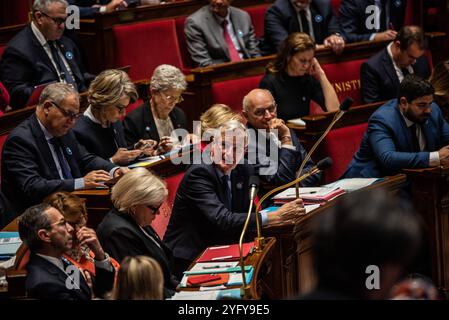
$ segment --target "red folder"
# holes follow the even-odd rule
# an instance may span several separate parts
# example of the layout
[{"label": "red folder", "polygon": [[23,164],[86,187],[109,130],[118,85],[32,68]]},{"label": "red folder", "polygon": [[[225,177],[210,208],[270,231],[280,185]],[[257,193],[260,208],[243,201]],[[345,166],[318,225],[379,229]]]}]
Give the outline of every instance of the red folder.
[{"label": "red folder", "polygon": [[[207,262],[228,261],[237,261],[240,257],[239,252],[239,248],[238,244],[233,244],[231,245],[227,245],[210,247],[206,249],[197,261],[198,262]],[[254,242],[247,243],[243,243],[243,257],[246,257],[254,248]]]}]

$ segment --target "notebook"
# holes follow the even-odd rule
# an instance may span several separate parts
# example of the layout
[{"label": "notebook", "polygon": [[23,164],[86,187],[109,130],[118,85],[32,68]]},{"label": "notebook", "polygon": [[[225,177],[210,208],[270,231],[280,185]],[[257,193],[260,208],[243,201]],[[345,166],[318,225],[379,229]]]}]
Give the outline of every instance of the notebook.
[{"label": "notebook", "polygon": [[[198,262],[204,262],[225,261],[234,261],[239,260],[240,257],[238,244],[233,244],[231,245],[216,246],[207,248],[197,261]],[[254,247],[254,242],[243,243],[243,257],[245,257],[253,251]]]}]

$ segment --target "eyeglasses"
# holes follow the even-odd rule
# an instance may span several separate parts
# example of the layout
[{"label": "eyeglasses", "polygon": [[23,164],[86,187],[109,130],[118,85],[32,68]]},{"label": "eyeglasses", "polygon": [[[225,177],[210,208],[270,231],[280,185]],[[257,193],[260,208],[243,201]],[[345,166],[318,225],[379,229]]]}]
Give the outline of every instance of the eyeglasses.
[{"label": "eyeglasses", "polygon": [[128,106],[118,105],[113,106],[118,109],[119,113],[125,112]]},{"label": "eyeglasses", "polygon": [[42,14],[43,15],[50,19],[58,26],[62,24],[66,24],[65,23],[67,19],[67,17],[65,18],[54,18],[50,16],[44,12],[40,11]]},{"label": "eyeglasses", "polygon": [[161,203],[158,207],[150,206],[152,205],[150,205],[145,206],[153,211],[153,213],[157,213],[160,209],[162,205]]},{"label": "eyeglasses", "polygon": [[69,224],[65,219],[61,219],[60,221],[50,224],[48,229],[50,229],[54,226],[62,227],[66,227],[67,229],[67,224]]},{"label": "eyeglasses", "polygon": [[171,103],[175,103],[176,104],[180,103],[184,100],[181,95],[177,97],[166,95],[164,92],[160,91],[159,92],[163,97],[163,98]]},{"label": "eyeglasses", "polygon": [[62,114],[65,117],[70,119],[71,120],[77,120],[81,117],[82,113],[75,113],[68,111],[65,110],[56,103],[54,101],[50,101],[51,104],[58,108],[58,109]]},{"label": "eyeglasses", "polygon": [[274,114],[276,112],[276,108],[277,108],[276,104],[271,104],[271,105],[265,108],[258,108],[254,113],[255,116],[260,117],[264,116],[267,111],[271,114]]}]

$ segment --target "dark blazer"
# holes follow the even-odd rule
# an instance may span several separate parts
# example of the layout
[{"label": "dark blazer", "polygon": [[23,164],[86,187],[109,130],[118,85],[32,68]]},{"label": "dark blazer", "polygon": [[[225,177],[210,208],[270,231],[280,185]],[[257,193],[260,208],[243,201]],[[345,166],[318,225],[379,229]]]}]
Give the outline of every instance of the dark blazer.
[{"label": "dark blazer", "polygon": [[[192,261],[205,249],[209,246],[234,243],[238,242],[246,217],[249,205],[249,178],[254,172],[252,166],[244,165],[238,165],[231,173],[232,210],[225,207],[225,191],[215,164],[194,164],[186,172],[178,188],[168,227],[163,240],[173,251],[173,257]],[[255,216],[253,215],[250,221],[251,225],[255,226]]]},{"label": "dark blazer", "polygon": [[[11,98],[11,108],[16,109],[21,108],[25,106],[34,89],[34,86],[54,81],[59,81],[58,74],[45,51],[33,33],[30,25],[26,27],[9,42],[0,62],[0,74],[1,80],[10,94]],[[73,41],[63,35],[59,41],[61,50],[71,68],[79,90],[81,92],[86,91],[90,81],[95,77],[86,72],[82,64],[79,51]],[[68,60],[67,56],[73,58]]]},{"label": "dark blazer", "polygon": [[104,128],[99,124],[94,122],[90,119],[83,115],[77,122],[73,130],[78,141],[80,143],[86,148],[88,152],[92,153],[108,161],[116,153],[119,147],[126,148],[127,146],[125,139],[124,129],[121,120],[114,123],[108,128]]},{"label": "dark blazer", "polygon": [[119,213],[116,209],[112,209],[105,217],[97,229],[97,234],[103,248],[107,252],[120,263],[126,256],[133,256],[142,255],[149,256],[155,259],[160,265],[164,275],[165,295],[167,297],[172,296],[178,283],[172,275],[172,255],[171,251],[160,239],[152,227],[145,227],[145,231],[153,238],[151,239],[144,233],[133,219],[127,214],[123,213]]},{"label": "dark blazer", "polygon": [[[293,130],[290,129],[290,131],[293,146],[297,149],[293,150],[288,148],[278,148],[273,140],[274,139],[263,139],[266,141],[259,141],[263,136],[259,137],[256,130],[249,123],[247,128],[254,130],[254,138],[252,135],[252,131],[250,131],[250,136],[248,148],[247,158],[250,163],[258,165],[261,164],[270,164],[269,158],[270,152],[265,150],[278,150],[277,158],[278,159],[270,157],[272,160],[277,159],[271,165],[276,165],[278,169],[274,172],[274,168],[260,167],[256,169],[256,172],[264,183],[270,186],[278,186],[290,182],[296,178],[296,173],[307,154]],[[303,186],[319,185],[321,175],[317,174],[306,179],[300,184]],[[309,172],[314,165],[313,160],[309,160],[304,167],[303,173]]]},{"label": "dark blazer", "polygon": [[[373,56],[361,65],[361,88],[362,98],[365,103],[370,103],[389,100],[397,97],[400,84],[392,61],[386,47],[383,50]],[[427,57],[423,54],[412,67],[415,73],[420,76],[427,79],[430,75],[431,71]]]},{"label": "dark blazer", "polygon": [[[200,67],[227,62],[231,61],[223,34],[223,29],[210,9],[209,4],[198,10],[187,18],[185,24],[185,32],[188,50],[193,61]],[[248,13],[238,8],[229,7],[230,17],[237,38],[245,59],[261,56],[258,48],[253,25],[250,17]]]},{"label": "dark blazer", "polygon": [[[94,17],[95,14],[99,12],[100,8],[98,7],[91,7],[96,4],[103,5],[105,5],[112,1],[110,0],[101,0],[97,1],[93,0],[68,0],[69,5],[75,5],[79,7],[80,11],[80,18],[90,18]],[[128,7],[133,7],[139,4],[139,0],[124,0],[128,3]]]},{"label": "dark blazer", "polygon": [[[90,300],[92,293],[85,280],[83,275],[79,274],[79,289],[71,289],[67,288],[66,283],[68,279],[68,275],[52,263],[33,253],[31,253],[29,262],[26,267],[27,271],[26,288],[29,297],[37,299],[66,300]],[[93,278],[93,286],[95,295],[101,297],[103,296],[113,288],[115,270],[111,267],[110,271],[100,268],[96,268],[96,274]]]},{"label": "dark blazer", "polygon": [[[132,145],[142,139],[150,139],[159,141],[160,137],[148,102],[146,102],[131,112],[125,117],[123,125],[127,144]],[[169,116],[173,124],[174,129],[182,128],[187,130],[187,120],[185,114],[179,107],[175,107],[170,113]]]},{"label": "dark blazer", "polygon": [[[276,52],[280,45],[287,37],[290,33],[301,32],[298,20],[297,12],[290,0],[277,0],[267,11],[265,17],[265,40],[272,53]],[[333,34],[341,32],[338,22],[333,12],[330,1],[326,0],[313,0],[310,5],[312,24],[316,43],[322,44],[327,37]]]},{"label": "dark blazer", "polygon": [[360,177],[380,177],[397,174],[401,169],[410,168],[423,168],[429,166],[429,152],[433,151],[437,151],[442,147],[449,144],[449,124],[445,121],[439,108],[435,103],[432,103],[432,110],[431,117],[421,126],[426,140],[426,151],[418,152],[414,152],[412,138],[410,130],[408,129],[397,104],[397,100],[395,99],[390,101],[381,107],[370,117],[367,130],[363,137],[360,148],[355,155],[344,175],[345,178]]},{"label": "dark blazer", "polygon": [[[36,115],[33,114],[10,133],[3,147],[2,162],[2,185],[2,190],[11,202],[20,210],[41,202],[44,197],[56,191],[74,191],[74,179],[61,180],[55,163],[43,132],[39,125]],[[70,167],[72,176],[77,179],[91,171],[101,169],[109,171],[116,166],[88,152],[77,141],[72,130],[65,135],[60,138],[64,155]]]},{"label": "dark blazer", "polygon": [[[367,7],[375,4],[375,0],[342,0],[339,9],[339,16],[341,28],[344,36],[347,40],[347,42],[353,42],[368,41],[370,37],[373,33],[382,32],[386,30],[386,26],[381,26],[379,31],[367,29],[366,22],[372,20],[371,16],[373,12],[366,13]],[[405,0],[390,0],[390,20],[395,30],[399,30],[404,24],[407,1]]]}]

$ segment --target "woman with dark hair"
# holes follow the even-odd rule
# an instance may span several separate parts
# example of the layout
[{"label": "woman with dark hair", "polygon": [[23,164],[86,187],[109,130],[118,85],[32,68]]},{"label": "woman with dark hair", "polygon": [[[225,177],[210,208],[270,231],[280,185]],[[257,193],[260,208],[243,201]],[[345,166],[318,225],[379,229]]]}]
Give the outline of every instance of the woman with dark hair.
[{"label": "woman with dark hair", "polygon": [[273,61],[267,66],[267,73],[261,81],[259,87],[264,89],[268,89],[272,94],[277,104],[278,117],[284,120],[288,120],[304,116],[310,114],[310,104],[311,100],[318,104],[325,111],[336,111],[339,106],[339,101],[336,93],[333,87],[327,78],[319,63],[315,57],[315,43],[306,33],[291,33],[281,46],[279,52]]}]

